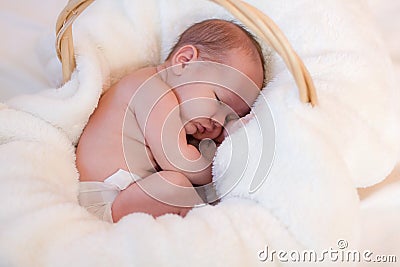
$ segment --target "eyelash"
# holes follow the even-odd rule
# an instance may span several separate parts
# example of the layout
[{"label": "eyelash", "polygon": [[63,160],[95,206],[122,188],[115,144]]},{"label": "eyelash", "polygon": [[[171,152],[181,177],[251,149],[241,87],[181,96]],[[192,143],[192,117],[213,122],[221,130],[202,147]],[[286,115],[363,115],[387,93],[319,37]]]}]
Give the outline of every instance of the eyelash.
[{"label": "eyelash", "polygon": [[214,92],[215,97],[217,101],[222,103],[222,102],[216,94]]}]

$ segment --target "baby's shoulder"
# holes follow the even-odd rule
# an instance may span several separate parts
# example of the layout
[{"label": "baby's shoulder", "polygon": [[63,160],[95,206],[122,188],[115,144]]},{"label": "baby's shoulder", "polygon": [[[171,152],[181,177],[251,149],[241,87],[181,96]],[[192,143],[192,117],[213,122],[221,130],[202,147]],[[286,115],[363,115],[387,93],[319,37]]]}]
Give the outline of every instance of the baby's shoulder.
[{"label": "baby's shoulder", "polygon": [[174,106],[178,104],[178,100],[175,94],[170,85],[166,83],[159,73],[156,67],[147,67],[133,72],[121,81],[125,85],[121,85],[124,89],[129,88],[131,101],[130,104],[132,106],[138,107],[144,111],[149,104],[152,107],[159,106],[159,104],[165,104],[163,106],[168,103],[170,105],[174,105]]},{"label": "baby's shoulder", "polygon": [[156,75],[157,71],[155,67],[146,67],[134,71],[130,73],[123,78],[119,81],[120,86],[126,87],[137,88],[144,84],[145,82],[155,75]]},{"label": "baby's shoulder", "polygon": [[154,82],[157,82],[158,78],[157,77],[157,71],[155,67],[144,67],[146,68],[139,69],[132,72],[125,76],[111,87],[109,91],[111,95],[117,96],[121,101],[125,102],[130,99],[134,96],[138,97],[140,95],[139,92],[146,93],[149,87],[154,87]]}]

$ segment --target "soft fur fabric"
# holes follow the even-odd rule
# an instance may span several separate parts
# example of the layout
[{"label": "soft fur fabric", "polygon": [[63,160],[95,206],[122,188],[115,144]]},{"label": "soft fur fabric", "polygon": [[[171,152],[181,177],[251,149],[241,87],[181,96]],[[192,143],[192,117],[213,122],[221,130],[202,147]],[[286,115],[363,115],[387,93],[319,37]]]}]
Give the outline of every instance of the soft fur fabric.
[{"label": "soft fur fabric", "polygon": [[[363,249],[373,251],[374,255],[393,255],[397,256],[397,262],[387,263],[386,266],[397,266],[400,255],[400,249],[399,245],[400,235],[399,229],[400,221],[400,197],[400,165],[399,163],[389,177],[377,186],[369,189],[371,193],[366,199],[361,202],[360,212],[361,214],[361,245]],[[396,0],[369,0],[370,7],[378,23],[379,29],[392,60],[397,80],[397,90],[399,90],[400,74],[400,38],[397,33],[400,31],[400,18],[398,15],[400,11],[400,2]],[[382,266],[382,263],[377,262],[365,264],[365,266]]]},{"label": "soft fur fabric", "polygon": [[[45,90],[35,95],[21,96],[8,101],[6,106],[0,107],[0,178],[3,184],[0,190],[0,200],[4,203],[0,215],[0,262],[7,266],[220,266],[253,266],[266,264],[258,260],[257,254],[266,245],[276,250],[313,249],[317,250],[335,247],[339,238],[347,239],[352,249],[357,247],[359,202],[355,187],[377,183],[390,172],[397,160],[398,123],[393,75],[388,55],[376,32],[368,7],[363,1],[330,0],[324,1],[301,0],[263,1],[248,1],[272,17],[284,32],[311,72],[317,87],[320,104],[315,108],[300,103],[295,83],[281,60],[277,56],[272,63],[273,79],[255,105],[253,112],[259,120],[251,120],[246,127],[232,135],[219,149],[215,160],[214,171],[218,191],[228,193],[217,206],[195,209],[184,219],[177,216],[164,216],[156,220],[144,214],[133,214],[114,225],[99,221],[78,205],[76,200],[78,176],[74,163],[74,146],[91,113],[95,108],[103,89],[133,69],[160,62],[178,33],[193,22],[212,17],[230,18],[229,14],[208,1],[171,0],[127,1],[97,0],[75,23],[75,40],[77,56],[77,68],[70,82],[58,89]],[[264,116],[270,108],[275,122],[275,159],[268,177],[259,190],[250,195],[248,188],[258,162],[258,156],[267,143],[262,137],[269,123]],[[229,161],[230,147],[245,142],[249,142],[248,153],[240,154],[238,161]],[[237,179],[239,162],[249,160],[249,165],[239,183],[230,192],[231,179]],[[262,100],[262,96],[268,100],[269,107]],[[277,260],[270,265],[282,265]]]}]

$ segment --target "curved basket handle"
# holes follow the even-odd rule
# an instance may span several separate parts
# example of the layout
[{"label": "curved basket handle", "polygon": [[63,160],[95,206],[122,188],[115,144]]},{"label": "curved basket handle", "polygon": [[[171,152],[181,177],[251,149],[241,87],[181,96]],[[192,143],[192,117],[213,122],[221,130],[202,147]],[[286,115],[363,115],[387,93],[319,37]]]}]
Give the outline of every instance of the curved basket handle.
[{"label": "curved basket handle", "polygon": [[[283,59],[294,78],[299,90],[300,100],[304,103],[311,103],[312,107],[318,104],[316,91],[311,77],[303,62],[294,50],[287,39],[279,28],[269,17],[253,6],[240,0],[209,0],[223,7],[230,12],[245,25],[276,51]],[[73,21],[80,15],[85,8],[91,4],[94,0],[70,0],[68,4],[63,10],[58,18],[56,29],[57,36],[56,41],[57,54],[62,63],[64,83],[69,80],[75,67],[75,63],[73,47],[72,26]]]},{"label": "curved basket handle", "polygon": [[63,9],[58,17],[56,27],[56,47],[57,55],[61,62],[62,66],[63,78],[64,82],[70,80],[71,75],[76,66],[74,55],[73,41],[72,28],[72,24],[75,20],[94,0],[70,0],[65,8]]},{"label": "curved basket handle", "polygon": [[317,97],[315,87],[311,77],[303,62],[294,50],[278,26],[266,15],[256,8],[249,4],[239,0],[210,0],[225,8],[230,12],[245,25],[259,36],[264,41],[274,49],[283,59],[294,78],[298,87],[301,101],[305,103],[309,103],[313,106],[317,105]]}]

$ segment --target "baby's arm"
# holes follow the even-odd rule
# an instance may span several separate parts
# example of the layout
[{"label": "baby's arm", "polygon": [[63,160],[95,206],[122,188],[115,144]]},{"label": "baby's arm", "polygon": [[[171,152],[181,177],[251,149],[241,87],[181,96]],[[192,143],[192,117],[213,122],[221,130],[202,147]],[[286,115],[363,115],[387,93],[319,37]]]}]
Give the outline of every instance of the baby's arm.
[{"label": "baby's arm", "polygon": [[[134,108],[138,121],[141,126],[147,145],[149,146],[154,158],[163,171],[176,171],[185,175],[194,184],[202,185],[211,182],[211,160],[204,157],[201,154],[195,147],[187,142],[186,135],[180,116],[179,103],[174,93],[170,90],[169,86],[159,79],[152,78],[151,85],[147,85],[148,88],[141,91],[146,92],[142,101],[138,101]],[[138,92],[138,100],[142,98]]]}]

